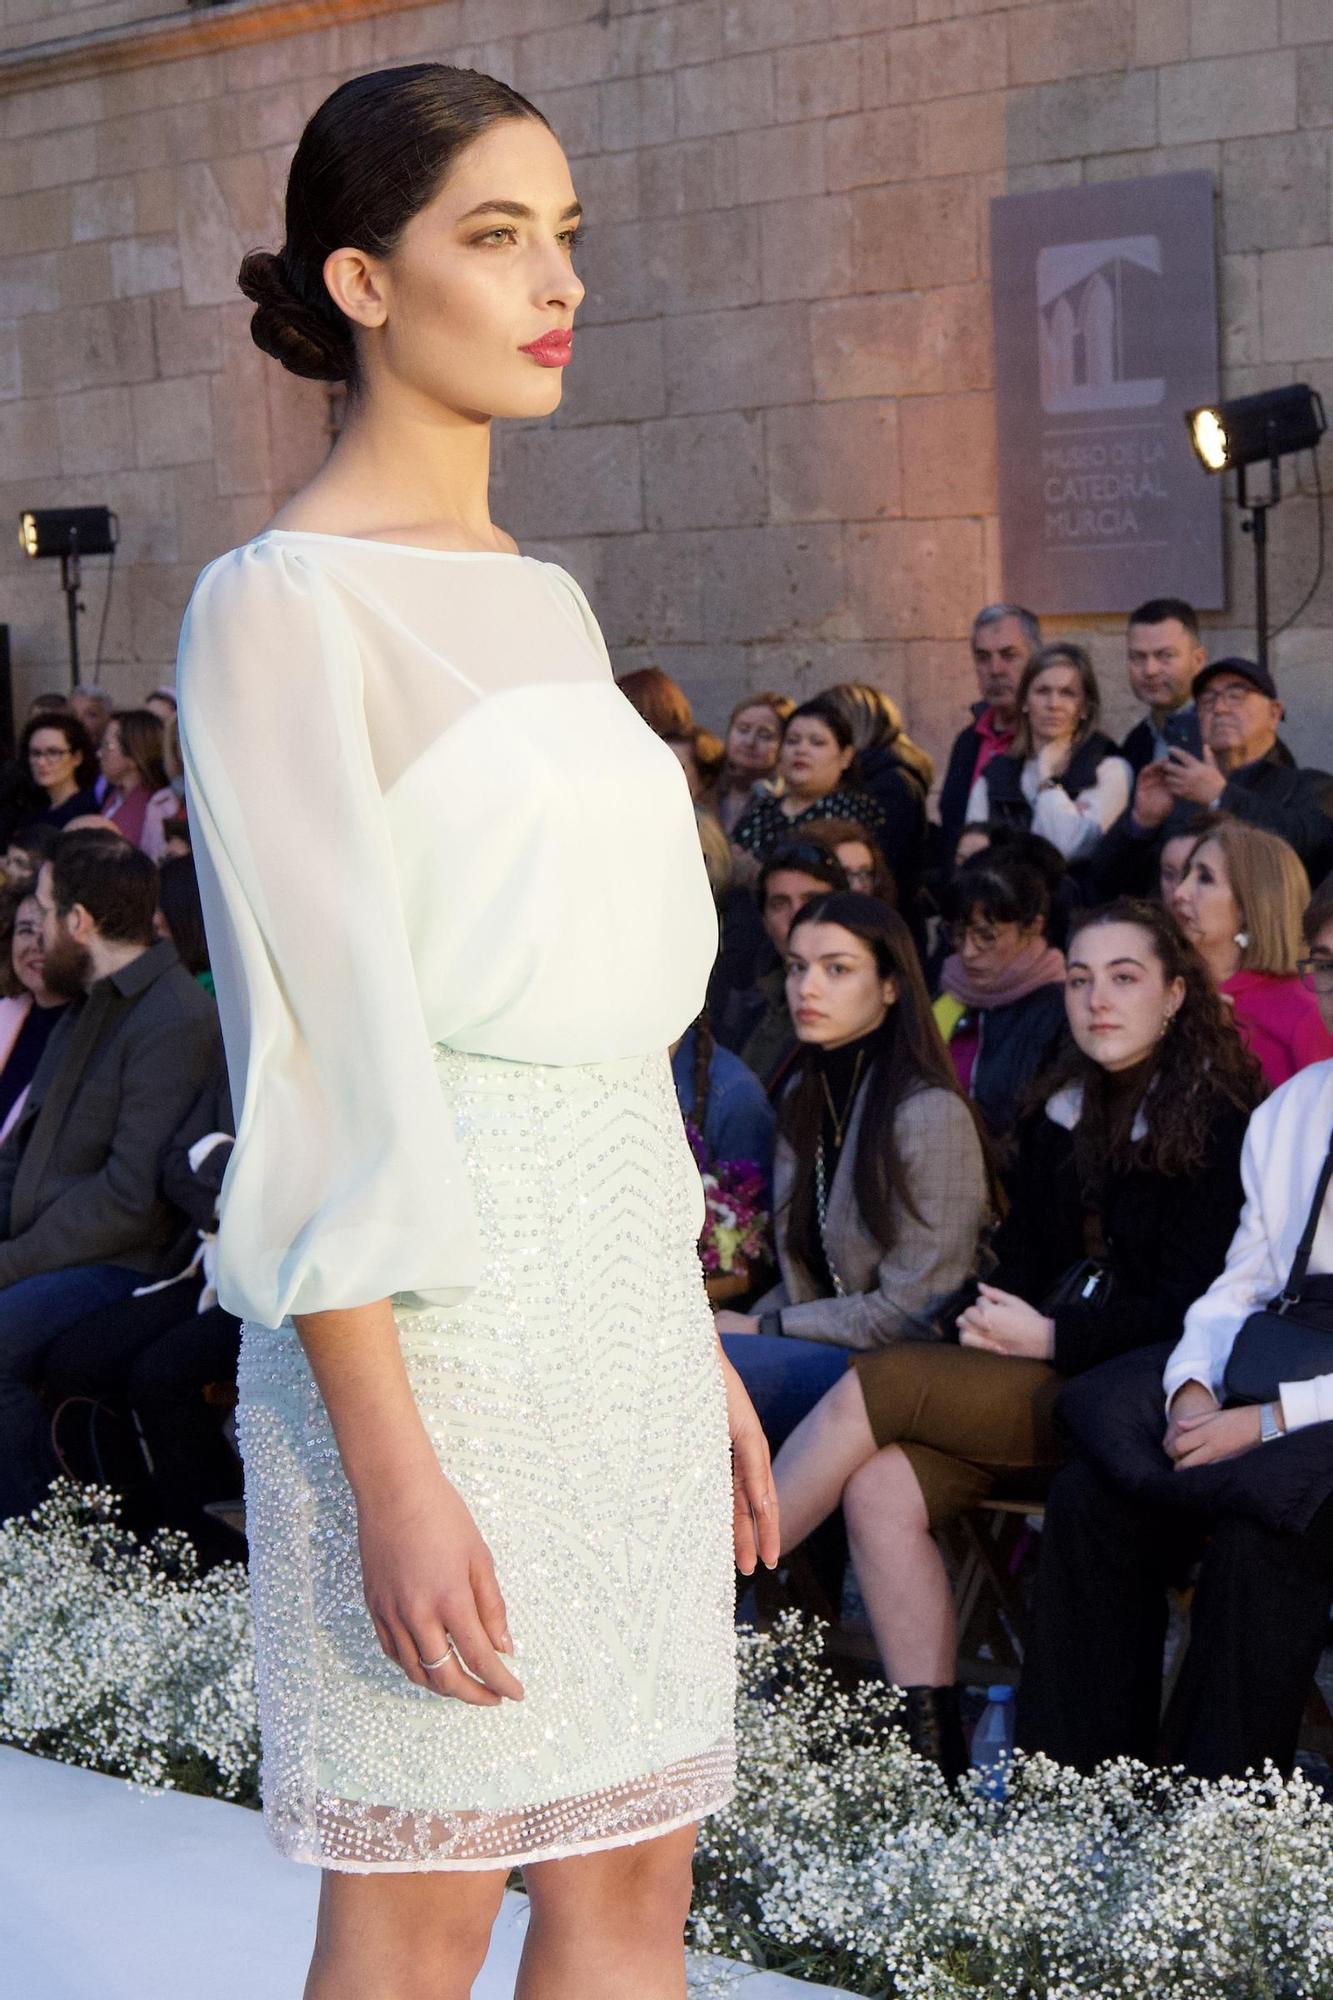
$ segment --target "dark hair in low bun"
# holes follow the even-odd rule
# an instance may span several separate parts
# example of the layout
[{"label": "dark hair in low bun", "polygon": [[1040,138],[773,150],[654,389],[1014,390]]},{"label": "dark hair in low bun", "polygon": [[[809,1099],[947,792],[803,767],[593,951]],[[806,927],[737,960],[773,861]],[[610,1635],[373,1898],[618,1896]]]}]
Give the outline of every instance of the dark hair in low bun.
[{"label": "dark hair in low bun", "polygon": [[295,374],[316,380],[358,382],[354,327],[333,300],[323,280],[323,264],[332,251],[349,245],[384,258],[392,253],[404,228],[435,196],[458,155],[496,121],[526,116],[547,123],[535,106],[509,86],[479,71],[423,62],[369,73],[346,81],[319,106],[306,125],[289,169],[285,210],[286,240],[280,252],[255,251],[244,257],[238,277],[239,289],[257,305],[250,326],[256,344]]}]

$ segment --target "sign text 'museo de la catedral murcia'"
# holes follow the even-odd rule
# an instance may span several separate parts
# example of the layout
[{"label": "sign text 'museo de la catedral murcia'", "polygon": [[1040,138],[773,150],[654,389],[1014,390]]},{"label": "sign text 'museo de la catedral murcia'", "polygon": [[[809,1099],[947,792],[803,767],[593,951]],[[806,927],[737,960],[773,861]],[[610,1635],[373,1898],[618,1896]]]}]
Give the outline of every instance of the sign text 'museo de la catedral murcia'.
[{"label": "sign text 'museo de la catedral murcia'", "polygon": [[1191,449],[1182,413],[1216,398],[1219,389],[1212,175],[1192,172],[995,198],[990,205],[1001,531],[1005,597],[1050,612],[1126,612],[1151,595],[1179,595],[1204,609],[1224,605],[1220,480],[1203,471]]}]

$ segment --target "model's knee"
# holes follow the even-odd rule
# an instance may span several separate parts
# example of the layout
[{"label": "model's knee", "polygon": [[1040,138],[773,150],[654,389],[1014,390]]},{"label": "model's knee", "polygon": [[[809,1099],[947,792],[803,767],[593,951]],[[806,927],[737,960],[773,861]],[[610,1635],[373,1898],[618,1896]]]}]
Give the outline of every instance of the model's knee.
[{"label": "model's knee", "polygon": [[663,1843],[651,1841],[612,1852],[601,1865],[582,1872],[572,1868],[558,1882],[541,1886],[533,1895],[533,1920],[547,1937],[566,1937],[586,1944],[595,1934],[617,1955],[652,1957],[682,1940],[692,1896],[692,1869],[689,1851],[658,1851]]}]

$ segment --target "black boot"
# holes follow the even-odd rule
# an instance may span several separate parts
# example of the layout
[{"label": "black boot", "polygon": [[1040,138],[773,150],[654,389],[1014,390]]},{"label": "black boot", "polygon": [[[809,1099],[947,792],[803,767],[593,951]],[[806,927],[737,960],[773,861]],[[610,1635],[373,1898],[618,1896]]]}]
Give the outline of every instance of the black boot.
[{"label": "black boot", "polygon": [[903,1689],[905,1700],[902,1722],[912,1749],[938,1766],[947,1780],[955,1781],[967,1770],[969,1761],[963,1734],[957,1685],[943,1686],[914,1686]]}]

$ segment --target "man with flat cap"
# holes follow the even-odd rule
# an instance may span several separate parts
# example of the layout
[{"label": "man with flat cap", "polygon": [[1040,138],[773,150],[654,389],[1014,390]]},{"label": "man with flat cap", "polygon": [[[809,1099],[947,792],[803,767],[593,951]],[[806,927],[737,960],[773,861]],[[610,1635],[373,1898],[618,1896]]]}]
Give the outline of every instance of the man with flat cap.
[{"label": "man with flat cap", "polygon": [[1166,840],[1189,829],[1191,819],[1206,811],[1223,811],[1281,836],[1295,849],[1315,886],[1333,867],[1333,776],[1320,770],[1300,768],[1277,732],[1284,712],[1270,673],[1255,662],[1239,656],[1210,661],[1193,679],[1192,692],[1202,736],[1201,757],[1177,745],[1139,771],[1130,807],[1103,837],[1091,868],[1091,886],[1096,897],[1149,893],[1155,888],[1158,852]]}]

